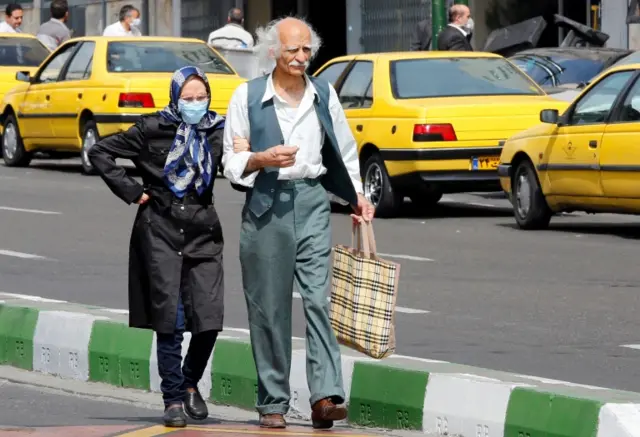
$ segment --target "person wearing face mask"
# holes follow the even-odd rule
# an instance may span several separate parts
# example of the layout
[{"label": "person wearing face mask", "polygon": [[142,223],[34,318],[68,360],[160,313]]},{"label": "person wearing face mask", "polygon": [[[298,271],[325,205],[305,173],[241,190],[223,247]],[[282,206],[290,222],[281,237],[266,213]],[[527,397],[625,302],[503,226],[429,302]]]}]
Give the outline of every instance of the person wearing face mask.
[{"label": "person wearing face mask", "polygon": [[[198,67],[186,66],[173,73],[170,89],[170,103],[161,111],[141,117],[137,123],[126,131],[100,140],[90,149],[89,158],[94,168],[114,194],[126,203],[139,205],[131,234],[129,257],[129,326],[154,330],[157,335],[157,362],[165,408],[163,420],[166,427],[186,427],[186,415],[195,420],[204,420],[208,415],[207,407],[198,389],[198,384],[204,372],[218,335],[223,327],[223,237],[221,225],[213,201],[213,185],[222,154],[224,118],[209,110],[211,91],[206,76]],[[124,168],[116,164],[116,158],[128,159],[134,162],[142,177],[142,185],[128,175]],[[181,347],[185,330],[191,332],[191,340],[186,358],[182,364]]]},{"label": "person wearing face mask", "polygon": [[119,16],[119,21],[106,27],[103,33],[103,36],[142,36],[140,29],[141,24],[140,11],[132,5],[125,5],[120,9]]},{"label": "person wearing face mask", "polygon": [[454,4],[449,9],[449,24],[439,33],[437,41],[437,49],[443,51],[474,51],[470,41],[470,37],[473,30],[474,23],[470,15],[470,10],[468,6],[460,4]]}]

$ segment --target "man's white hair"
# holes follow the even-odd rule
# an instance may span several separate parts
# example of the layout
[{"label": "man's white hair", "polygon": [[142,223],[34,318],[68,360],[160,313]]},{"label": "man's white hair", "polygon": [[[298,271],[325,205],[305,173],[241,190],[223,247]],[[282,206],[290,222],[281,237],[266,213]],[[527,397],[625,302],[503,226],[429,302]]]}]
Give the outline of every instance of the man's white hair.
[{"label": "man's white hair", "polygon": [[270,73],[275,68],[276,60],[281,56],[282,50],[282,45],[278,28],[281,22],[287,19],[295,19],[301,22],[308,27],[311,35],[311,43],[310,41],[311,54],[310,61],[315,57],[322,44],[322,40],[310,24],[303,19],[291,16],[276,19],[272,21],[265,26],[256,29],[257,43],[255,47],[255,51],[258,55],[260,62],[261,70],[265,73]]}]

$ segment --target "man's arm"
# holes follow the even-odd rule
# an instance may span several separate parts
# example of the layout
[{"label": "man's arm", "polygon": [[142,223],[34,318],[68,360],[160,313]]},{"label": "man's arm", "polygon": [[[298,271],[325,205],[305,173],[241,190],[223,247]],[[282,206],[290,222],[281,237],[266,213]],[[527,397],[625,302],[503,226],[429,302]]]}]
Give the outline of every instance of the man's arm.
[{"label": "man's arm", "polygon": [[457,32],[457,34],[450,39],[448,46],[450,51],[468,51],[468,43],[465,37],[461,32]]},{"label": "man's arm", "polygon": [[360,171],[360,165],[357,150],[357,145],[336,92],[333,86],[329,85],[330,89],[329,107],[332,119],[334,131],[337,139],[339,148],[346,168],[350,176],[356,192],[359,194],[364,194]]},{"label": "man's arm", "polygon": [[246,83],[239,86],[233,94],[228,107],[225,123],[223,139],[223,154],[222,161],[224,169],[224,175],[231,183],[250,188],[252,188],[260,168],[252,152],[248,151],[234,153],[233,141],[234,137],[246,138],[250,142],[250,127],[248,118],[247,97],[248,88]]}]

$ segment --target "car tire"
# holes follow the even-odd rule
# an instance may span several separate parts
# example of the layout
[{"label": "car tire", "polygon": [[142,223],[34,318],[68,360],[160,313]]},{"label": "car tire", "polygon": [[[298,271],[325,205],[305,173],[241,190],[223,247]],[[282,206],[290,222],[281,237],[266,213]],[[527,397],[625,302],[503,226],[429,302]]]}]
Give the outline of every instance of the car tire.
[{"label": "car tire", "polygon": [[18,124],[14,115],[12,113],[6,117],[3,125],[2,146],[2,155],[5,165],[9,167],[25,167],[29,165],[32,158],[32,154],[26,151],[22,140]]},{"label": "car tire", "polygon": [[99,140],[99,136],[96,124],[93,120],[88,120],[85,124],[82,130],[82,145],[81,154],[82,170],[85,175],[92,175],[96,174],[95,170],[89,159],[88,154],[92,146]]},{"label": "car tire", "polygon": [[515,219],[520,228],[526,230],[538,230],[547,228],[553,214],[546,201],[533,165],[530,161],[527,160],[520,163],[516,168],[512,182],[512,201]]},{"label": "car tire", "polygon": [[392,185],[383,160],[379,154],[374,154],[366,160],[362,170],[363,185],[365,197],[374,205],[376,217],[394,217],[398,212],[403,202],[403,196],[396,191]]}]

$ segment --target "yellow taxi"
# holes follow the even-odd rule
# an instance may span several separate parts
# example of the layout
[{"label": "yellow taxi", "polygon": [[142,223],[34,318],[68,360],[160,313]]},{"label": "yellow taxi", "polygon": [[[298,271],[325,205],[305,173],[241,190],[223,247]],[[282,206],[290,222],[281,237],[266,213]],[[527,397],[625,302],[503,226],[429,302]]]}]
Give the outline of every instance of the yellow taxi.
[{"label": "yellow taxi", "polygon": [[334,85],[358,145],[365,195],[376,207],[377,216],[394,216],[406,195],[419,206],[430,206],[439,201],[443,193],[483,191],[500,191],[497,169],[503,141],[517,132],[537,124],[540,110],[546,108],[564,109],[569,104],[549,97],[536,83],[503,57],[489,53],[433,51],[367,54],[346,56],[333,59],[321,67],[315,75],[326,79]]},{"label": "yellow taxi", "polygon": [[18,72],[15,77],[22,82],[6,94],[0,106],[0,121],[3,127],[2,153],[5,164],[9,166],[27,166],[35,151],[80,154],[84,173],[93,173],[87,151],[100,138],[126,130],[143,114],[154,112],[163,108],[169,103],[169,89],[172,72],[186,65],[197,65],[208,75],[212,91],[211,109],[225,115],[229,99],[237,86],[244,81],[218,53],[201,40],[182,38],[148,37],[129,38],[125,37],[83,37],[68,41],[56,49],[35,72]]},{"label": "yellow taxi", "polygon": [[40,64],[49,56],[50,50],[39,41],[35,36],[22,33],[0,33],[0,98],[1,100],[5,93],[15,86],[20,83],[16,78],[16,73],[20,71],[31,74],[35,72]]},{"label": "yellow taxi", "polygon": [[521,229],[542,229],[547,227],[554,213],[578,211],[639,214],[640,210],[640,104],[640,63],[609,69],[593,81],[571,104],[566,111],[561,112],[551,107],[540,112],[540,120],[544,123],[513,136],[504,145],[498,170],[502,187],[511,197],[516,221]]}]

